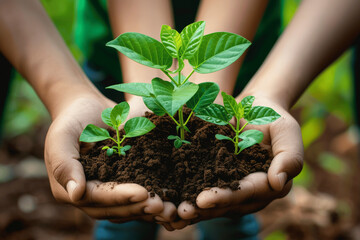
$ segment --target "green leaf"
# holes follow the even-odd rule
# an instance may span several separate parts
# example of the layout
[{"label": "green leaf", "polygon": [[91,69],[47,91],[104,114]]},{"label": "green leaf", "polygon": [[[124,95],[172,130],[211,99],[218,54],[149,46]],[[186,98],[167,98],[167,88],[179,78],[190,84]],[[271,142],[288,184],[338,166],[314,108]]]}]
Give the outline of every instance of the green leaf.
[{"label": "green leaf", "polygon": [[244,110],[244,116],[246,116],[249,112],[251,109],[253,103],[255,99],[255,97],[253,96],[248,96],[244,97],[241,101],[241,105],[243,106]]},{"label": "green leaf", "polygon": [[126,137],[135,137],[143,135],[147,133],[152,130],[155,126],[150,120],[144,117],[134,117],[136,118],[129,119],[125,124],[124,128]]},{"label": "green leaf", "polygon": [[185,131],[189,132],[190,134],[191,132],[187,126],[183,126]]},{"label": "green leaf", "polygon": [[205,27],[205,23],[204,21],[200,21],[191,24],[185,27],[180,34],[181,36],[182,43],[181,54],[182,54],[181,58],[184,59],[188,59],[192,58],[198,49],[200,45],[201,41],[203,37]]},{"label": "green leaf", "polygon": [[272,109],[268,107],[258,106],[252,107],[248,114],[244,117],[248,122],[249,124],[258,125],[267,124],[273,122],[279,118],[280,116],[277,112]]},{"label": "green leaf", "polygon": [[106,152],[106,155],[110,157],[111,156],[113,155],[114,151],[114,149],[110,148],[108,148]]},{"label": "green leaf", "polygon": [[206,121],[219,125],[227,125],[231,119],[232,117],[226,110],[224,107],[218,104],[212,104],[207,107],[203,109],[196,113],[196,116]]},{"label": "green leaf", "polygon": [[190,144],[192,143],[186,140],[182,140],[181,139],[182,143],[189,144]]},{"label": "green leaf", "polygon": [[181,37],[179,33],[175,30],[173,28],[172,30],[170,26],[166,25],[162,25],[160,36],[162,42],[165,47],[165,48],[172,58],[179,58],[179,51],[182,44]]},{"label": "green leaf", "polygon": [[152,87],[150,83],[137,83],[133,82],[135,83],[126,83],[118,84],[107,87],[105,88],[108,89],[113,89],[118,91],[127,93],[138,96],[146,97],[150,97],[153,93]]},{"label": "green leaf", "polygon": [[147,66],[152,68],[161,69],[167,69],[171,67],[172,63],[172,58],[167,52],[164,46],[157,40],[143,34],[131,32],[126,33],[122,34],[115,39],[107,43],[106,46],[112,47],[116,49],[131,59],[139,63]]},{"label": "green leaf", "polygon": [[264,136],[262,132],[257,130],[252,129],[241,133],[238,137],[242,139],[242,141],[238,143],[238,146],[240,149],[239,153],[240,152],[246,148],[247,148],[254,145],[254,144],[261,143],[261,140],[262,142]]},{"label": "green leaf", "polygon": [[92,124],[90,124],[86,126],[81,135],[79,141],[84,142],[96,142],[105,140],[111,138],[108,131],[107,130],[96,126]]},{"label": "green leaf", "polygon": [[111,148],[109,146],[105,146],[100,150],[105,150]]},{"label": "green leaf", "polygon": [[121,148],[120,149],[120,154],[124,156],[126,155],[126,151],[127,151],[132,147],[129,145],[127,145]]},{"label": "green leaf", "polygon": [[118,104],[111,110],[110,117],[112,123],[115,128],[118,128],[121,124],[125,122],[129,113],[130,109],[130,107],[128,103],[126,102],[122,102]]},{"label": "green leaf", "polygon": [[216,32],[204,36],[201,42],[199,49],[191,59],[189,59],[189,62],[196,72],[205,74],[206,73],[211,73],[222,69],[228,66],[237,60],[250,45],[251,43],[246,39],[238,35],[233,33],[221,32]]},{"label": "green leaf", "polygon": [[166,111],[156,98],[152,97],[143,97],[144,104],[145,104],[148,109],[152,111],[152,112],[158,116],[163,116],[166,112]]},{"label": "green leaf", "polygon": [[120,149],[124,150],[122,151],[127,151],[131,149],[131,146],[130,145],[126,145]]},{"label": "green leaf", "polygon": [[213,82],[206,82],[198,84],[199,88],[196,93],[186,104],[187,106],[195,112],[204,108],[208,106],[213,103],[217,96],[220,90],[218,84],[217,84]]},{"label": "green leaf", "polygon": [[177,149],[181,147],[183,142],[182,141],[181,139],[176,139],[174,142],[175,149],[176,147]]},{"label": "green leaf", "polygon": [[233,139],[227,136],[221,134],[217,134],[215,135],[216,139],[221,140],[229,140],[233,142]]},{"label": "green leaf", "polygon": [[175,135],[170,135],[166,138],[169,140],[173,140],[180,139],[180,137]]},{"label": "green leaf", "polygon": [[114,128],[114,126],[111,120],[110,114],[111,115],[112,108],[107,108],[103,110],[101,116],[103,122],[109,126]]},{"label": "green leaf", "polygon": [[166,111],[169,115],[173,116],[178,110],[181,107],[195,94],[198,89],[198,85],[191,83],[190,82],[179,87],[175,89],[173,85],[169,82],[163,80],[159,78],[152,79],[152,85],[156,98],[161,105]]},{"label": "green leaf", "polygon": [[238,104],[233,96],[229,95],[224,92],[221,93],[223,100],[224,106],[228,113],[230,113],[233,117],[234,115],[237,119],[241,119],[243,116],[243,108],[241,104],[242,103]]}]

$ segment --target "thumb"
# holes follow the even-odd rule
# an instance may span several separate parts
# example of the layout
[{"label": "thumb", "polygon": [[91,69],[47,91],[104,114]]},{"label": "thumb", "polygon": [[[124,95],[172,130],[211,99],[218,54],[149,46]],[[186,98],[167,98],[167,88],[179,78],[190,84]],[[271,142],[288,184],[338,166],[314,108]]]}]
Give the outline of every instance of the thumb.
[{"label": "thumb", "polygon": [[58,127],[52,125],[49,130],[45,142],[45,161],[53,195],[58,200],[68,202],[70,201],[75,202],[80,200],[85,193],[86,185],[86,181],[84,171],[81,163],[77,160],[79,157],[79,144],[75,133],[64,131],[57,131]]},{"label": "thumb", "polygon": [[270,135],[272,143],[272,148],[274,155],[272,162],[268,171],[268,177],[270,185],[273,189],[277,191],[281,191],[284,187],[287,182],[296,176],[301,172],[303,164],[304,153],[302,140],[300,128],[296,121],[291,118],[284,118],[282,123],[276,123],[271,126],[270,131]]},{"label": "thumb", "polygon": [[52,171],[52,174],[57,183],[61,185],[63,189],[67,192],[68,197],[72,202],[76,202],[80,200],[85,193],[86,185],[85,177],[83,169],[81,163],[77,160],[69,160],[55,161],[51,166],[49,170]]}]

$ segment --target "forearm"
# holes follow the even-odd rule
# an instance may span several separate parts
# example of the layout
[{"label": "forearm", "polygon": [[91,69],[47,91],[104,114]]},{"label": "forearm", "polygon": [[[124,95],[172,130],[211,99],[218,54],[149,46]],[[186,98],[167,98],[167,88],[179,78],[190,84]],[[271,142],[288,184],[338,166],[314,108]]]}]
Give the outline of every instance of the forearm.
[{"label": "forearm", "polygon": [[[206,21],[205,34],[224,31],[239,34],[252,42],[268,2],[267,0],[228,0],[224,1],[212,0],[203,0],[200,5],[196,21]],[[220,86],[221,90],[226,92],[232,94],[240,68],[244,58],[245,53],[241,58],[228,67],[220,71],[214,73],[202,75],[196,73],[193,78],[194,78],[196,82],[211,81],[217,82]]]},{"label": "forearm", "polygon": [[67,103],[71,102],[73,98],[82,94],[99,94],[88,80],[75,60],[72,56],[64,42],[39,2],[35,0],[2,0],[0,3],[0,32],[2,37],[0,39],[0,50],[13,65],[33,87],[49,111],[53,118],[58,114]]},{"label": "forearm", "polygon": [[[173,18],[170,0],[157,0],[153,1],[143,0],[139,0],[135,1],[131,0],[124,0],[120,1],[116,0],[108,0],[108,8],[111,25],[114,37],[126,32],[136,32],[144,34],[156,39],[160,41],[160,30],[162,25],[165,24],[169,25],[173,27]],[[165,77],[161,70],[149,68],[133,61],[122,54],[119,55],[124,82],[150,82],[155,77],[160,77],[165,78]]]},{"label": "forearm", "polygon": [[241,95],[255,94],[270,98],[275,101],[286,109],[289,109],[296,101],[311,82],[320,72],[340,55],[353,41],[360,32],[360,2],[356,0],[346,0],[342,1],[332,0],[304,0],[301,4],[294,18],[283,34],[258,72],[251,81]]}]

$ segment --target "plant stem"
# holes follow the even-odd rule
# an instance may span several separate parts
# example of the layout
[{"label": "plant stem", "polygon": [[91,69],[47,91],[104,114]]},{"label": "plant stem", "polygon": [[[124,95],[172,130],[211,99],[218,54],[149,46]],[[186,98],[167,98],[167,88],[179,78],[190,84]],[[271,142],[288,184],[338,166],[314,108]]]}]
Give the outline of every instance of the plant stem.
[{"label": "plant stem", "polygon": [[248,125],[248,122],[246,122],[239,131],[239,133],[242,132],[242,131],[245,127],[246,126]]},{"label": "plant stem", "polygon": [[184,124],[184,126],[186,126],[191,117],[193,113],[193,112],[192,110]]},{"label": "plant stem", "polygon": [[238,139],[239,134],[240,130],[239,132],[240,121],[237,117],[236,119],[236,123],[235,138],[235,155],[238,155],[239,154],[238,149],[239,137]]},{"label": "plant stem", "polygon": [[118,125],[116,128],[117,142],[116,140],[118,147],[118,151],[117,151],[119,156],[121,156],[120,151],[120,150],[121,144],[120,146],[121,143],[124,139],[124,137],[120,143],[120,139]]},{"label": "plant stem", "polygon": [[237,155],[240,153],[240,149],[238,152],[239,135],[245,127],[247,124],[248,126],[248,122],[247,122],[242,126],[240,130],[239,131],[240,120],[237,119],[237,123],[236,134],[235,138],[236,136],[235,143],[235,155]]},{"label": "plant stem", "polygon": [[[192,71],[185,79],[180,85],[183,85],[185,82],[186,84],[186,82],[191,76],[195,71],[196,70],[192,70]],[[181,79],[180,76],[179,74],[179,79]]]},{"label": "plant stem", "polygon": [[[171,78],[171,75],[167,72],[165,70],[161,70],[163,71],[165,75],[167,75],[172,82],[177,86],[179,86],[179,82],[178,84],[172,76]],[[180,73],[179,76],[181,76]],[[180,78],[179,81],[180,83]]]},{"label": "plant stem", "polygon": [[180,125],[180,136],[181,140],[184,140],[185,139],[184,128],[185,124],[184,126],[183,111],[182,107],[181,107],[178,112]]}]

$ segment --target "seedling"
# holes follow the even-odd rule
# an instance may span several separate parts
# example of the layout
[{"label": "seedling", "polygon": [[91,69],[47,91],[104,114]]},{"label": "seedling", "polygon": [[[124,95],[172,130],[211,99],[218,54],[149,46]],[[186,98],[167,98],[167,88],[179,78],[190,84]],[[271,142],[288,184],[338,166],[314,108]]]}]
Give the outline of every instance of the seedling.
[{"label": "seedling", "polygon": [[[189,79],[195,72],[202,74],[215,72],[228,66],[238,59],[242,54],[251,44],[248,40],[234,33],[222,32],[218,32],[204,35],[205,22],[201,21],[186,26],[180,33],[166,25],[162,25],[160,36],[161,42],[150,37],[139,33],[130,32],[122,34],[115,39],[107,43],[107,45],[116,49],[134,61],[152,68],[160,69],[171,81],[165,81],[159,78],[152,79],[151,83],[127,83],[110,86],[109,88],[139,96],[141,96],[146,106],[157,115],[161,116],[167,113],[177,126],[177,132],[180,132],[179,137],[169,136],[169,140],[175,140],[174,145],[178,148],[184,143],[191,143],[185,140],[185,131],[190,132],[186,126],[193,114],[198,112],[212,104],[219,92],[219,87],[216,83],[208,82],[197,84],[190,82]],[[186,76],[182,75],[182,71],[185,65],[185,60],[187,60],[193,70]],[[183,107],[185,105],[192,110],[186,119],[184,118]],[[175,58],[179,66],[171,72],[170,68],[173,64]],[[177,119],[174,118],[177,112]]]},{"label": "seedling", "polygon": [[[126,155],[126,151],[128,151],[132,146],[128,145],[123,146],[121,145],[126,138],[131,137],[135,137],[143,135],[147,133],[152,130],[155,126],[150,120],[144,117],[135,117],[130,119],[126,122],[130,109],[130,105],[126,102],[122,102],[111,108],[107,108],[102,112],[101,116],[104,123],[113,128],[116,132],[116,139],[112,138],[107,130],[103,128],[98,127],[92,124],[87,125],[83,131],[80,137],[80,141],[85,142],[96,142],[105,140],[110,139],[114,141],[117,145],[111,147],[107,146],[103,146],[102,150],[106,150],[107,155],[110,156],[114,153],[118,153],[120,157],[120,155]],[[125,122],[124,128],[125,134],[120,138],[119,127]]]},{"label": "seedling", "polygon": [[[220,125],[229,125],[235,133],[234,139],[217,133],[215,136],[218,140],[228,140],[233,142],[235,147],[234,154],[238,155],[241,151],[262,141],[264,136],[262,132],[257,130],[249,130],[242,132],[247,124],[260,125],[267,124],[276,121],[280,116],[278,113],[269,107],[257,106],[251,107],[256,97],[252,96],[248,96],[242,99],[241,102],[237,103],[234,97],[223,92],[222,91],[223,102],[224,106],[217,104],[212,104],[198,112],[197,116],[206,121]],[[234,116],[235,118],[235,128],[230,122]],[[240,127],[240,119],[244,119],[245,123]],[[239,139],[243,139],[240,142]]]}]

